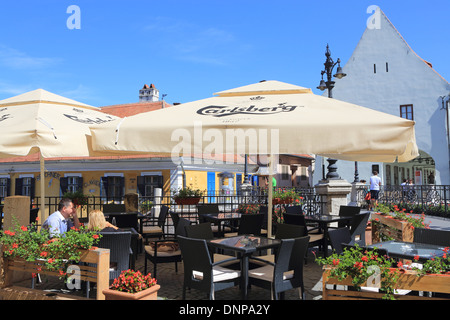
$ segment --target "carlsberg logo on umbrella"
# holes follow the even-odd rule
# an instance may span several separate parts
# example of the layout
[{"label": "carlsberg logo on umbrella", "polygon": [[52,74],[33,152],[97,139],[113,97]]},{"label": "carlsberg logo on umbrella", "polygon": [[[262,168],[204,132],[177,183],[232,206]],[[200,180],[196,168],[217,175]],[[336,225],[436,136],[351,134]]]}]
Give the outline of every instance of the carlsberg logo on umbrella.
[{"label": "carlsberg logo on umbrella", "polygon": [[201,115],[210,115],[216,117],[221,117],[239,114],[265,115],[270,115],[285,112],[291,112],[295,110],[298,106],[288,105],[285,103],[281,103],[277,106],[257,107],[253,105],[247,107],[241,107],[219,106],[214,106],[214,105],[203,107],[196,112]]},{"label": "carlsberg logo on umbrella", "polygon": [[88,116],[85,118],[83,118],[77,115],[74,115],[64,114],[64,116],[70,119],[81,123],[88,124],[100,124],[112,121],[115,119],[112,117],[107,116],[102,119],[99,117],[95,117]]}]

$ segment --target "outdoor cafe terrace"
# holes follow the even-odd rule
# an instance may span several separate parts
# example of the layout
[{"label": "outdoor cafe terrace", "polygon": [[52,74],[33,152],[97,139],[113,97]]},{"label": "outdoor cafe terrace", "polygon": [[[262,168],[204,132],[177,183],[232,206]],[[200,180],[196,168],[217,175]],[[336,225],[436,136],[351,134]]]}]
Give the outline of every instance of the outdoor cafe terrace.
[{"label": "outdoor cafe terrace", "polygon": [[[160,287],[157,299],[178,300],[209,300],[208,294],[194,287],[183,294],[185,259],[180,259],[177,263],[151,260],[152,241],[157,240],[159,236],[145,235],[144,229],[149,226],[142,221],[154,215],[153,226],[162,227],[162,234],[178,234],[178,218],[185,218],[191,226],[210,221],[211,235],[214,231],[215,239],[206,240],[210,248],[222,242],[218,247],[220,254],[240,258],[240,262],[228,267],[235,272],[245,273],[245,280],[251,285],[238,284],[214,293],[215,300],[267,300],[272,298],[270,290],[259,287],[252,277],[258,278],[252,270],[259,270],[258,257],[264,258],[281,245],[288,246],[280,235],[281,225],[301,226],[302,237],[308,237],[310,244],[305,246],[306,254],[302,262],[304,290],[288,289],[282,297],[287,300],[355,299],[354,293],[336,288],[347,288],[348,283],[336,283],[324,267],[338,260],[349,259],[347,251],[338,249],[341,243],[348,243],[354,250],[356,244],[372,250],[374,221],[389,221],[377,231],[393,228],[390,221],[376,211],[370,212],[365,209],[366,203],[364,199],[367,189],[362,187],[358,189],[358,213],[350,213],[351,208],[343,206],[339,214],[331,219],[323,212],[327,202],[312,189],[301,189],[295,190],[300,201],[296,203],[273,203],[272,233],[273,243],[264,247],[267,231],[267,218],[256,232],[240,233],[242,215],[262,213],[262,209],[267,207],[267,190],[255,189],[247,193],[225,194],[221,191],[202,196],[198,205],[181,205],[174,202],[172,195],[165,195],[161,197],[139,197],[139,221],[135,228],[121,227],[119,217],[125,210],[124,199],[112,199],[89,196],[79,215],[81,221],[88,222],[89,212],[96,209],[102,210],[107,219],[126,231],[132,229],[130,246],[132,254],[128,254],[128,266],[145,274],[152,273]],[[377,244],[388,250],[393,257],[392,267],[398,267],[400,262],[406,266],[414,262],[425,265],[431,257],[441,257],[440,252],[450,246],[449,220],[442,219],[440,223],[446,226],[439,230],[445,233],[430,236],[432,240],[426,240],[426,236],[418,233],[418,228],[408,227],[409,231],[397,231],[394,238],[383,237],[377,238]],[[447,219],[447,200],[449,196],[449,186],[414,186],[406,190],[399,186],[385,186],[380,194],[380,202],[399,210],[417,216],[425,212],[427,219],[433,214]],[[90,287],[89,299],[99,299],[96,282],[71,291],[58,277],[47,276],[44,272],[34,280],[32,290],[30,278],[15,282],[13,286],[1,289],[0,297],[5,300],[36,299],[86,299],[88,286]],[[422,291],[419,285],[407,288],[407,294],[395,294],[396,299],[421,299],[427,297],[448,297],[450,284],[443,289],[427,284]],[[59,198],[46,196],[46,205],[50,213],[56,211]],[[212,205],[218,210],[206,215],[200,214],[200,207],[204,204]],[[383,298],[382,293],[364,294],[358,298]],[[391,245],[392,240],[402,243],[401,252],[397,254],[395,246]],[[32,207],[38,208],[40,198],[32,199]],[[241,244],[239,248],[229,247],[230,240]],[[261,245],[260,251],[248,250],[254,244]],[[220,214],[229,221],[221,225],[223,221],[217,219]],[[157,220],[163,211],[164,221],[161,225]],[[342,239],[337,232],[346,232]],[[410,268],[406,273],[420,271]],[[311,241],[318,236],[319,242]],[[422,253],[414,255],[408,251]],[[307,218],[298,220],[299,215]],[[421,283],[428,283],[427,277]],[[415,238],[408,238],[412,233]],[[182,234],[189,239],[189,234]],[[403,275],[398,281],[402,283]],[[416,243],[422,241],[429,244]],[[32,211],[36,216],[37,210]],[[374,290],[361,290],[365,292]]]}]

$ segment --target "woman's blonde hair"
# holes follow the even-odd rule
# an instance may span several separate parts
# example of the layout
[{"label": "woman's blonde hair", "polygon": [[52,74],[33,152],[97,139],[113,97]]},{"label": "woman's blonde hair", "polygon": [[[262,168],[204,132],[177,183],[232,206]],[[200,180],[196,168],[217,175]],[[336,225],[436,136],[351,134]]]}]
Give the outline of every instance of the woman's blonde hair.
[{"label": "woman's blonde hair", "polygon": [[100,210],[94,210],[89,213],[89,217],[88,230],[92,230],[96,229],[97,230],[101,230],[105,228],[107,224],[106,220],[102,211]]}]

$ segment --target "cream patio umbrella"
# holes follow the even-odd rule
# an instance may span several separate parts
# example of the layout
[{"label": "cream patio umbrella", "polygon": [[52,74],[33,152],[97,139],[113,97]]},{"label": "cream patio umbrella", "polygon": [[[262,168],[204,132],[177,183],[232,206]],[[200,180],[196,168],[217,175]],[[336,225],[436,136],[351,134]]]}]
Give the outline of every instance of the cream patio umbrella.
[{"label": "cream patio umbrella", "polygon": [[[99,151],[162,153],[171,154],[175,159],[182,154],[313,154],[345,160],[382,162],[409,161],[418,155],[413,122],[402,118],[349,103],[316,95],[309,89],[277,81],[266,81],[216,93],[216,96],[167,108],[113,121],[104,126],[92,126],[93,149]],[[269,224],[271,221],[271,188],[269,188]]]},{"label": "cream patio umbrella", "polygon": [[100,112],[97,108],[39,89],[0,101],[0,157],[5,158],[19,156],[25,156],[35,153],[40,153],[40,162],[41,216],[45,214],[45,186],[44,182],[45,172],[44,159],[54,157],[90,156],[99,154],[92,150],[89,126],[93,124],[102,125],[119,118]]}]

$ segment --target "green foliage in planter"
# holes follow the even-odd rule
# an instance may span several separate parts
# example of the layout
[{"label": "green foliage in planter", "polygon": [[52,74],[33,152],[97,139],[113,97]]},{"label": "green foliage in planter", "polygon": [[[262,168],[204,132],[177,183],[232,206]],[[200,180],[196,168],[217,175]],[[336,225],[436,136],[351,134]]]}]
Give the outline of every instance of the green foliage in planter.
[{"label": "green foliage in planter", "polygon": [[143,212],[147,212],[150,211],[153,206],[154,205],[152,201],[148,200],[146,200],[141,203],[141,209]]},{"label": "green foliage in planter", "polygon": [[238,212],[244,214],[255,214],[259,213],[260,209],[260,205],[258,204],[239,204],[237,211]]},{"label": "green foliage in planter", "polygon": [[376,212],[379,212],[384,214],[390,216],[395,219],[410,222],[414,228],[429,228],[429,225],[425,223],[425,216],[423,213],[419,214],[415,214],[411,209],[408,213],[406,208],[401,208],[394,204],[389,205],[383,204],[379,204],[375,209]]},{"label": "green foliage in planter", "polygon": [[330,267],[330,273],[329,277],[342,281],[348,277],[351,277],[353,286],[359,291],[370,279],[379,279],[380,291],[385,293],[382,299],[394,299],[394,290],[400,274],[399,269],[393,269],[394,260],[386,256],[382,256],[373,250],[364,250],[356,246],[350,249],[344,248],[343,254],[338,254],[334,253],[326,258],[320,257],[316,257],[316,262],[320,265],[325,265]]},{"label": "green foliage in planter", "polygon": [[173,197],[174,199],[178,198],[179,199],[196,197],[200,197],[203,196],[204,192],[202,190],[194,188],[191,186],[185,188],[181,188],[174,192]]},{"label": "green foliage in planter", "polygon": [[66,198],[71,199],[75,206],[81,205],[79,206],[87,205],[89,201],[89,197],[85,195],[84,195],[82,191],[79,190],[75,192],[70,192],[68,191],[63,194],[63,198]]},{"label": "green foliage in planter", "polygon": [[113,283],[110,287],[110,289],[129,293],[136,293],[147,289],[151,287],[156,285],[157,283],[156,279],[151,277],[151,274],[144,275],[139,271],[135,271],[130,269],[122,271],[118,278],[114,279]]},{"label": "green foliage in planter", "polygon": [[[411,268],[416,271],[418,276],[429,274],[441,274],[446,273],[450,271],[450,257],[449,253],[450,247],[445,247],[443,250],[443,257],[436,257],[427,260],[423,263],[421,268],[415,267]],[[414,261],[418,261],[420,259],[420,255],[414,256]]]},{"label": "green foliage in planter", "polygon": [[293,189],[286,189],[278,188],[274,190],[272,197],[273,199],[288,200],[289,200],[296,205],[301,205],[302,203],[303,198],[299,196],[299,194]]},{"label": "green foliage in planter", "polygon": [[[34,261],[39,260],[45,263],[45,267],[49,270],[59,270],[61,277],[66,276],[65,271],[70,264],[79,263],[81,256],[80,249],[84,249],[89,250],[98,242],[102,235],[95,231],[89,231],[83,225],[80,229],[72,228],[63,234],[55,236],[51,239],[49,231],[43,228],[39,232],[36,223],[37,221],[28,226],[21,226],[17,223],[17,219],[13,218],[15,224],[15,228],[11,230],[2,230],[0,233],[0,242],[2,249],[4,258],[21,258],[27,261]],[[36,272],[41,271],[37,269]]]}]

